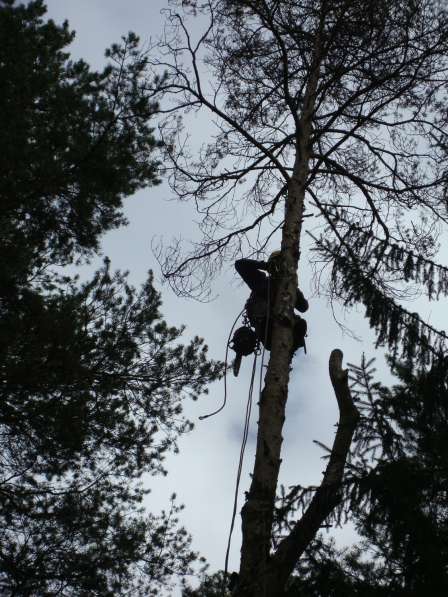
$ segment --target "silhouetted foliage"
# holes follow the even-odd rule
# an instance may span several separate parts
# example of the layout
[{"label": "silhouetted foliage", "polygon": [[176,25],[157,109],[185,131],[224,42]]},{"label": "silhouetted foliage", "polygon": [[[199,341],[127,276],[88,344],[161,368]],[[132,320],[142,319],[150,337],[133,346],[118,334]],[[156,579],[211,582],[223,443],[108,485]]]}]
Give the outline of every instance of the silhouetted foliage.
[{"label": "silhouetted foliage", "polygon": [[230,597],[231,593],[228,587],[228,582],[224,584],[224,573],[221,571],[211,575],[204,575],[199,586],[195,589],[188,587],[183,588],[182,597]]},{"label": "silhouetted foliage", "polygon": [[193,427],[181,412],[184,398],[196,399],[221,372],[221,365],[207,359],[207,348],[197,336],[187,345],[178,344],[183,329],[170,327],[160,315],[160,294],[155,290],[151,272],[140,290],[130,286],[124,273],[111,271],[109,260],[84,284],[62,273],[60,267],[95,255],[101,234],[123,223],[122,200],[140,187],[157,181],[153,150],[157,145],[148,122],[156,107],[140,80],[144,62],[133,33],[106,54],[110,63],[102,73],[92,72],[84,61],[71,62],[65,48],[73,38],[66,23],[61,27],[43,19],[46,10],[42,1],[23,4],[2,0],[0,4],[0,79],[0,122],[2,133],[0,205],[0,593],[5,596],[78,595],[158,595],[170,586],[171,579],[191,573],[198,556],[190,549],[190,537],[180,525],[175,500],[160,515],[146,514],[142,503],[149,490],[143,486],[143,475],[166,474],[163,461],[168,451],[177,450],[177,437]]},{"label": "silhouetted foliage", "polygon": [[98,247],[98,238],[104,232],[124,223],[122,199],[148,183],[156,183],[156,164],[152,151],[157,144],[148,121],[157,107],[150,93],[145,91],[142,78],[145,62],[138,49],[138,38],[132,33],[107,51],[108,64],[102,72],[92,71],[84,60],[72,61],[66,49],[74,37],[66,21],[61,27],[42,18],[46,9],[41,0],[23,4],[2,0],[0,4],[0,78],[3,84],[0,99],[0,125],[2,133],[0,204],[2,287],[50,263],[70,263],[76,255],[88,255]]},{"label": "silhouetted foliage", "polygon": [[[401,301],[417,290],[406,283],[415,281],[431,300],[447,293],[444,269],[434,262],[439,231],[446,223],[447,170],[444,164],[447,144],[446,78],[447,74],[448,16],[445,6],[436,0],[363,2],[217,0],[206,2],[172,2],[184,9],[169,14],[165,51],[160,61],[168,74],[164,87],[173,97],[164,126],[171,187],[180,199],[193,198],[201,216],[203,237],[186,255],[180,243],[158,252],[161,264],[172,286],[181,294],[206,294],[210,279],[228,259],[265,250],[273,233],[284,226],[283,207],[288,185],[298,176],[294,169],[304,152],[299,141],[304,138],[305,110],[311,123],[308,148],[308,172],[303,181],[305,209],[317,217],[302,224],[311,237],[320,289],[350,305],[361,303],[381,345],[427,364],[445,348],[446,335],[426,324],[418,314],[407,311]],[[217,120],[216,136],[196,155],[190,150],[176,119],[185,108],[209,110]],[[196,45],[183,41],[192,13],[209,19],[210,27]],[[212,90],[201,79],[201,63],[213,74]],[[307,100],[305,90],[314,77],[316,88]],[[179,49],[171,63],[167,57],[175,46]],[[406,267],[397,268],[397,259]],[[326,268],[330,276],[321,276]]]},{"label": "silhouetted foliage", "polygon": [[[369,596],[419,597],[423,595],[444,596],[448,589],[448,512],[446,507],[448,491],[448,363],[444,357],[435,362],[430,371],[416,373],[408,364],[396,363],[393,369],[401,382],[390,389],[374,381],[372,362],[353,368],[355,383],[353,392],[363,416],[357,430],[350,464],[345,479],[343,500],[339,509],[328,523],[351,519],[361,537],[361,543],[343,551],[321,536],[311,545],[299,563],[296,578],[292,579],[290,587],[291,595],[316,597]],[[296,509],[303,510],[314,490],[296,487],[281,496],[277,513],[277,531],[281,536],[289,526],[288,519]]]}]

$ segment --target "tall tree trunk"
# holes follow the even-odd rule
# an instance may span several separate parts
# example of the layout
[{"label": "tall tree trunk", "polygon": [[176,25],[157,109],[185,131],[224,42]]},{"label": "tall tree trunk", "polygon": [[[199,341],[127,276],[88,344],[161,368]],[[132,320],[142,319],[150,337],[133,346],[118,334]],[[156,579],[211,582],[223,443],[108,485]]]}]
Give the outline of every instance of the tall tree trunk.
[{"label": "tall tree trunk", "polygon": [[327,466],[321,483],[301,518],[297,521],[290,532],[279,544],[275,552],[270,559],[266,594],[270,597],[283,597],[285,586],[299,559],[318,532],[325,520],[339,504],[342,498],[342,483],[345,464],[360,415],[351,395],[349,384],[348,370],[342,369],[343,354],[338,348],[331,352],[329,363],[329,371],[339,410],[339,422]]},{"label": "tall tree trunk", "polygon": [[285,209],[285,222],[283,227],[281,248],[282,256],[282,268],[272,312],[273,322],[272,350],[265,378],[265,385],[261,395],[255,463],[250,490],[242,510],[242,536],[241,560],[238,586],[234,593],[236,597],[267,597],[266,586],[275,499],[281,458],[282,432],[285,416],[290,369],[293,355],[293,326],[297,284],[297,271],[304,206],[305,190],[309,169],[309,162],[311,151],[312,119],[321,58],[319,50],[322,25],[316,37],[314,64],[305,94],[302,113],[297,125],[296,146],[296,155],[293,173],[289,181]]}]

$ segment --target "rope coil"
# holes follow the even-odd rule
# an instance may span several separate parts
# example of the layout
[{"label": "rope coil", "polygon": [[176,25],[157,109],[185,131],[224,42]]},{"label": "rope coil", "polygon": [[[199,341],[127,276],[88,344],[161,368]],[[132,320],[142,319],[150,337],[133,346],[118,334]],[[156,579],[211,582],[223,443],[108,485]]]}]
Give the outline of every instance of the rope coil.
[{"label": "rope coil", "polygon": [[205,415],[199,416],[199,420],[204,420],[217,414],[223,410],[226,404],[227,400],[227,381],[228,359],[228,354],[229,346],[233,331],[238,321],[241,316],[245,311],[245,306],[238,315],[233,323],[227,340],[225,356],[225,361],[224,384],[224,397],[222,405],[215,411],[209,414]]}]

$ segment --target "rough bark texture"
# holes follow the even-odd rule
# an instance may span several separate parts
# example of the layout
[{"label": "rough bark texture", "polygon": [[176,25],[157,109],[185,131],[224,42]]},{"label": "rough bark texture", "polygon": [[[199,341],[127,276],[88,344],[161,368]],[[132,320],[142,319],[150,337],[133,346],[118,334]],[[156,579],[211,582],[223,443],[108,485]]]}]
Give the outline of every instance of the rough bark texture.
[{"label": "rough bark texture", "polygon": [[341,496],[340,492],[345,464],[357,423],[359,419],[359,413],[351,397],[348,382],[348,371],[342,369],[342,352],[337,349],[332,351],[329,361],[329,371],[339,408],[340,417],[333,445],[323,479],[310,504],[300,520],[296,524],[291,532],[280,544],[270,561],[268,574],[266,596],[271,597],[280,597],[283,593],[283,589],[297,562],[326,519],[340,502]]},{"label": "rough bark texture", "polygon": [[338,426],[330,456],[321,485],[317,490],[310,504],[300,520],[298,520],[290,534],[280,543],[275,553],[271,557],[267,553],[264,565],[263,574],[254,575],[258,582],[258,588],[254,589],[254,585],[244,584],[244,578],[239,580],[239,584],[234,593],[235,596],[243,596],[283,597],[286,583],[299,559],[322,525],[333,510],[339,503],[341,497],[340,492],[345,464],[353,436],[359,417],[359,413],[353,402],[348,385],[348,371],[342,369],[342,362],[343,354],[338,348],[331,352],[329,363],[329,371],[338,404],[340,416]]},{"label": "rough bark texture", "polygon": [[317,34],[313,66],[305,95],[302,114],[297,125],[296,156],[293,173],[289,181],[285,209],[285,222],[282,233],[282,269],[278,290],[273,307],[273,331],[271,355],[265,378],[265,384],[261,398],[255,463],[251,486],[242,513],[242,543],[239,582],[235,592],[235,597],[252,597],[265,595],[274,507],[281,458],[282,432],[285,416],[290,367],[293,355],[293,307],[296,299],[297,269],[304,205],[305,189],[308,177],[311,148],[311,117],[313,113],[320,62],[320,35]]}]

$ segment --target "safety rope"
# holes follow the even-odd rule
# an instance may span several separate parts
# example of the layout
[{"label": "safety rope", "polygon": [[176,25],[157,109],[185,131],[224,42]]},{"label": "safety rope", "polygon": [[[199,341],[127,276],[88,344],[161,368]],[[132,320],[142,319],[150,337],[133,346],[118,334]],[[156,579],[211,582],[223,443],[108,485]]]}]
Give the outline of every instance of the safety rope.
[{"label": "safety rope", "polygon": [[[238,500],[238,494],[241,477],[243,461],[248,435],[252,405],[252,401],[258,351],[256,350],[253,364],[248,398],[247,402],[242,444],[241,446],[235,491],[232,516],[227,546],[226,553],[223,581],[221,591],[223,597],[225,593],[227,576],[228,576],[228,564],[232,537],[236,515]],[[270,311],[270,295],[271,291],[270,282],[270,276],[268,276],[267,283],[267,311],[260,370],[259,383],[259,400],[261,400],[263,375],[264,358],[269,329]],[[264,590],[264,595],[266,592],[266,579],[265,577]]]},{"label": "safety rope", "polygon": [[235,320],[231,328],[228,338],[226,346],[225,359],[224,386],[224,396],[222,405],[215,411],[207,415],[199,416],[199,420],[203,420],[207,418],[211,417],[217,414],[223,410],[226,404],[227,398],[227,381],[228,359],[228,353],[230,341],[234,329],[239,319],[245,310],[245,306],[238,315]]},{"label": "safety rope", "polygon": [[243,463],[249,428],[252,405],[253,392],[258,352],[255,352],[253,364],[250,384],[248,398],[246,408],[243,436],[240,452],[238,468],[234,497],[233,509],[229,534],[226,552],[223,582],[223,594],[224,594],[228,572],[228,564],[232,537],[236,515],[238,500],[238,495]]}]

